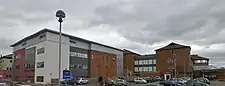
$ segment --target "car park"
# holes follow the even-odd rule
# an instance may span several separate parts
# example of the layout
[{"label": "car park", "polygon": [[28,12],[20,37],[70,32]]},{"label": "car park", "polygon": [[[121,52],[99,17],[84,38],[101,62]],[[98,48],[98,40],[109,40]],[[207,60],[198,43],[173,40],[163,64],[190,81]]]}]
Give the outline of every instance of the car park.
[{"label": "car park", "polygon": [[84,78],[79,78],[75,81],[77,85],[78,84],[87,84],[88,82],[88,80]]},{"label": "car park", "polygon": [[119,86],[127,86],[127,81],[124,79],[118,78],[114,81],[114,85]]},{"label": "car park", "polygon": [[143,85],[146,86],[164,86],[162,85],[158,82],[152,82],[154,83],[150,83]]},{"label": "car park", "polygon": [[134,79],[134,83],[139,84],[146,84],[148,82],[144,79],[139,77],[135,78]]},{"label": "car park", "polygon": [[210,85],[210,81],[206,78],[195,78],[197,79],[193,79],[198,82],[202,82],[207,84]]},{"label": "car park", "polygon": [[0,86],[9,86],[5,83],[0,83]]}]

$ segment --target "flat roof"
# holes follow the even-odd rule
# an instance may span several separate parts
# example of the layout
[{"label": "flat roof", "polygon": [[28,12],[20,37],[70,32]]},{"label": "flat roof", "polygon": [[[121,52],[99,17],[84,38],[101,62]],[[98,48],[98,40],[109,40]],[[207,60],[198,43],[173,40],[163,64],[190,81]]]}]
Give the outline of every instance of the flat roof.
[{"label": "flat roof", "polygon": [[140,56],[141,55],[137,53],[127,49],[124,49],[124,53],[126,54],[128,53],[131,54],[129,53],[135,54]]},{"label": "flat roof", "polygon": [[138,60],[151,59],[156,59],[156,54],[150,54],[146,55],[136,56],[135,59]]},{"label": "flat roof", "polygon": [[0,57],[0,59],[4,59],[2,58],[8,59],[12,59],[12,56],[14,55],[10,54],[8,55],[7,55]]},{"label": "flat roof", "polygon": [[191,55],[191,59],[194,60],[209,60],[209,58],[207,58],[197,55]]},{"label": "flat roof", "polygon": [[[46,28],[44,29],[43,29],[31,35],[26,37],[11,45],[9,46],[13,47],[25,41],[33,38],[37,36],[42,33],[47,32],[54,33],[55,34],[59,34],[59,32],[57,31],[51,30]],[[81,38],[74,36],[63,33],[62,32],[62,36],[66,36],[71,38],[72,39],[76,39],[81,41],[95,44],[110,48],[120,51],[124,51],[121,49],[120,49],[106,45],[92,41]]]}]

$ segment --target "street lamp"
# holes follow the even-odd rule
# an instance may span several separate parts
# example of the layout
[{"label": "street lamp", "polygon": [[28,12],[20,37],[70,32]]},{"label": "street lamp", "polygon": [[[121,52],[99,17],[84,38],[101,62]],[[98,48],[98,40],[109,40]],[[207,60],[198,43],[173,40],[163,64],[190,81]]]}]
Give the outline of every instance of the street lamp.
[{"label": "street lamp", "polygon": [[64,21],[62,20],[66,18],[66,17],[65,13],[61,10],[58,10],[56,13],[56,17],[58,18],[59,26],[59,68],[58,73],[59,71],[58,75],[59,77],[58,82],[58,86],[60,86],[61,72],[61,34],[62,36],[61,29],[61,23]]}]

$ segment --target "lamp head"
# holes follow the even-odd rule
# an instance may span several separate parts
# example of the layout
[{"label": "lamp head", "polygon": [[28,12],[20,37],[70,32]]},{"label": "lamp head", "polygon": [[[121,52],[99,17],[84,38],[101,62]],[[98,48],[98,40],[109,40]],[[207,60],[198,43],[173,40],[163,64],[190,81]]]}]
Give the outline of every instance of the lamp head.
[{"label": "lamp head", "polygon": [[58,10],[56,13],[56,17],[61,18],[65,18],[66,17],[65,13],[61,10]]}]

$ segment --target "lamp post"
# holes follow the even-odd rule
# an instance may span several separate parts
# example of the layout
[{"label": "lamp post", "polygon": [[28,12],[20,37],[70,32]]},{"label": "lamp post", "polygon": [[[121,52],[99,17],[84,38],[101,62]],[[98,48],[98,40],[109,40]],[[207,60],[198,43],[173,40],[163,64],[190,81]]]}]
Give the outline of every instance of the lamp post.
[{"label": "lamp post", "polygon": [[62,10],[58,10],[56,13],[56,17],[58,18],[59,26],[59,63],[58,67],[59,65],[58,76],[59,76],[58,81],[58,86],[60,86],[61,72],[61,34],[62,36],[61,29],[61,23],[63,22],[63,18],[64,20],[66,16],[65,14]]}]

